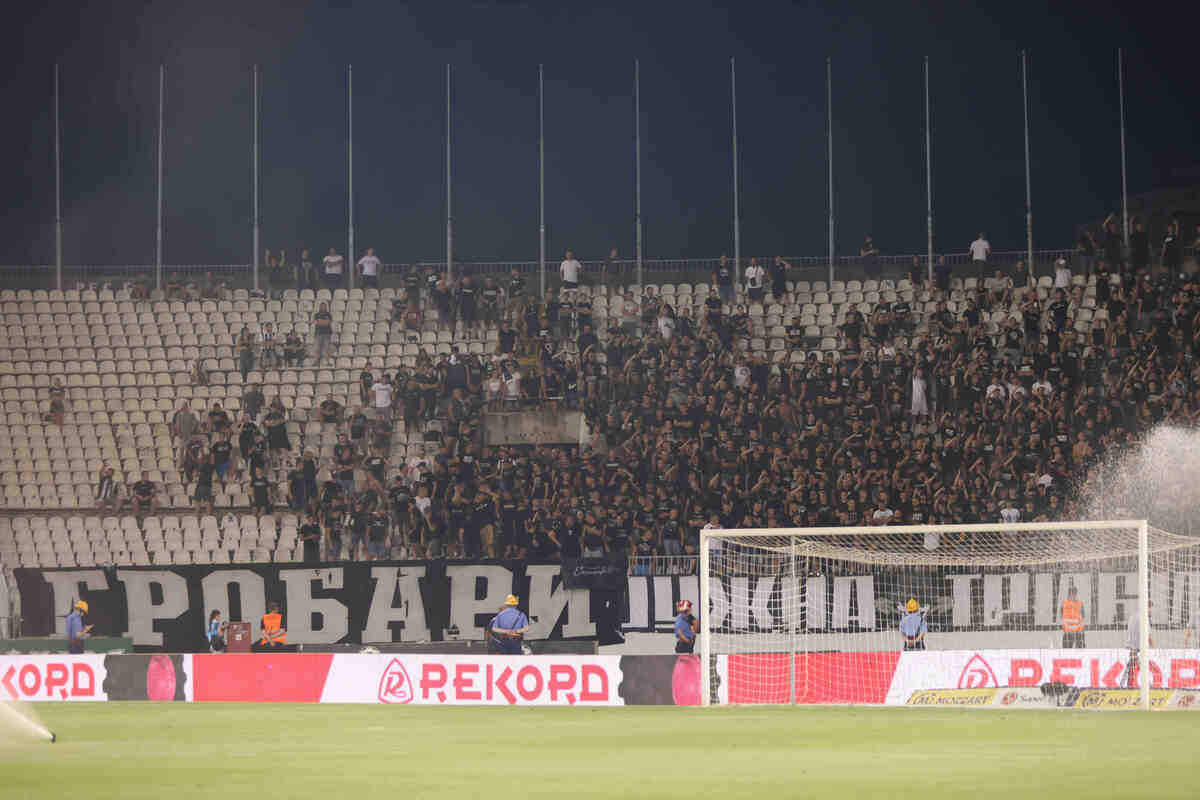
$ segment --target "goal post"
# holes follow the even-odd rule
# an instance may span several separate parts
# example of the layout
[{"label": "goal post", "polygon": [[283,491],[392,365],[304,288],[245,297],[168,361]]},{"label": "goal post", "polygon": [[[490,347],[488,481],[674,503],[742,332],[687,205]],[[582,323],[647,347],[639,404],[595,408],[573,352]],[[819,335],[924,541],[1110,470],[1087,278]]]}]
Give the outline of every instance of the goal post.
[{"label": "goal post", "polygon": [[1129,707],[1200,707],[1200,540],[1158,530],[1143,520],[1118,521],[772,529],[704,529],[700,540],[700,654],[702,703],[855,703],[905,705]]}]

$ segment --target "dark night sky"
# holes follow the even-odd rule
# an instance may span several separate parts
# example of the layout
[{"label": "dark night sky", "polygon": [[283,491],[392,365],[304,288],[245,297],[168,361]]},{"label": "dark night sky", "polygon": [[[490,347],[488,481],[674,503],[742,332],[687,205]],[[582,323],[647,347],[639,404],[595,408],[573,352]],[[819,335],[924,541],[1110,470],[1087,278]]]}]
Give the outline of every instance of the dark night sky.
[{"label": "dark night sky", "polygon": [[156,65],[167,64],[165,260],[169,263],[247,263],[251,256],[251,65],[262,65],[262,209],[264,246],[344,250],[346,243],[346,63],[354,64],[356,242],[375,246],[387,262],[444,257],[444,63],[454,66],[456,257],[463,260],[528,260],[537,256],[537,63],[545,63],[548,256],[557,259],[568,246],[585,258],[633,250],[633,58],[641,58],[645,250],[647,257],[705,257],[733,250],[728,59],[737,57],[743,254],[819,255],[825,251],[824,58],[833,57],[835,179],[839,252],[854,250],[869,231],[886,253],[921,251],[925,238],[921,57],[933,60],[934,192],[938,249],[962,250],[981,228],[998,249],[1024,245],[1024,197],[1019,48],[1029,49],[1035,245],[1069,245],[1072,225],[1118,207],[1120,188],[1115,47],[1126,47],[1130,192],[1147,191],[1165,168],[1195,165],[1200,128],[1193,38],[1187,25],[1149,14],[1143,6],[1091,3],[1082,12],[1047,10],[1046,4],[881,3],[872,5],[647,3],[622,9],[531,3],[341,3],[308,8],[271,3],[93,4],[81,9],[55,2],[5,26],[4,145],[0,173],[9,198],[2,231],[3,263],[50,263],[53,258],[52,64],[62,66],[65,256],[68,264],[150,263],[154,254]]}]

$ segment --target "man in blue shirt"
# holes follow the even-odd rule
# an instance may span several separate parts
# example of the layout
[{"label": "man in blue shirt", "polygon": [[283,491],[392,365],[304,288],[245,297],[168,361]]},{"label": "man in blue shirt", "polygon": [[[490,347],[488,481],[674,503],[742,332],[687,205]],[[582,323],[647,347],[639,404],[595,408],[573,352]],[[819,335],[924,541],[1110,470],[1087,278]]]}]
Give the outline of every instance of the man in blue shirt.
[{"label": "man in blue shirt", "polygon": [[697,624],[696,618],[691,614],[692,606],[691,602],[687,600],[680,600],[677,606],[678,613],[674,624],[674,631],[676,638],[675,653],[690,654],[694,652]]},{"label": "man in blue shirt", "polygon": [[84,650],[84,641],[90,634],[92,626],[84,626],[83,619],[88,611],[88,603],[81,600],[75,603],[73,610],[66,618],[67,650],[69,654],[82,654]]},{"label": "man in blue shirt", "polygon": [[904,638],[904,651],[926,650],[926,646],[924,641],[927,630],[925,615],[921,610],[918,603],[915,599],[910,599],[905,606],[905,613],[899,624],[899,630]]},{"label": "man in blue shirt", "polygon": [[510,594],[505,601],[504,608],[493,618],[488,627],[490,632],[489,637],[491,645],[499,654],[522,655],[522,636],[530,629],[530,622],[527,616],[517,608],[518,600],[516,596]]}]

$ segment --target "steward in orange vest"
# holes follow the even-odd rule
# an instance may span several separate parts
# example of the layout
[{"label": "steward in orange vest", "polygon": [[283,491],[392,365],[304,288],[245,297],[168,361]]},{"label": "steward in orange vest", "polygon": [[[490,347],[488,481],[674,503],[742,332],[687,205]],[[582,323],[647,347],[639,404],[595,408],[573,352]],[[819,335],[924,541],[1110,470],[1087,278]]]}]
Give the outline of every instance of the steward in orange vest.
[{"label": "steward in orange vest", "polygon": [[270,603],[269,612],[263,616],[261,624],[262,634],[261,645],[270,645],[275,646],[287,644],[286,631],[282,626],[283,618],[278,603]]},{"label": "steward in orange vest", "polygon": [[1083,604],[1077,599],[1077,589],[1072,585],[1068,591],[1067,599],[1063,601],[1061,612],[1061,626],[1064,631],[1062,645],[1063,649],[1072,648],[1082,648],[1086,647],[1084,637],[1085,628]]}]

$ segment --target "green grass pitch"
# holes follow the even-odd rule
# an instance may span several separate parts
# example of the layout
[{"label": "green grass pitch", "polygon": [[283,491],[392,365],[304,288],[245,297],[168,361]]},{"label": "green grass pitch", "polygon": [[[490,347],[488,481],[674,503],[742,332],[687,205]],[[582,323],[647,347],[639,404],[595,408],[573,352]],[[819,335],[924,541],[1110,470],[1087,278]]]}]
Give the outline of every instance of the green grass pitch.
[{"label": "green grass pitch", "polygon": [[256,798],[439,798],[686,798],[797,797],[880,798],[1163,798],[1200,796],[1200,772],[1195,765],[1200,713],[981,711],[952,709],[800,708],[431,708],[379,706],[87,703],[37,705],[36,712],[59,739],[58,744],[0,744],[0,798]]}]

